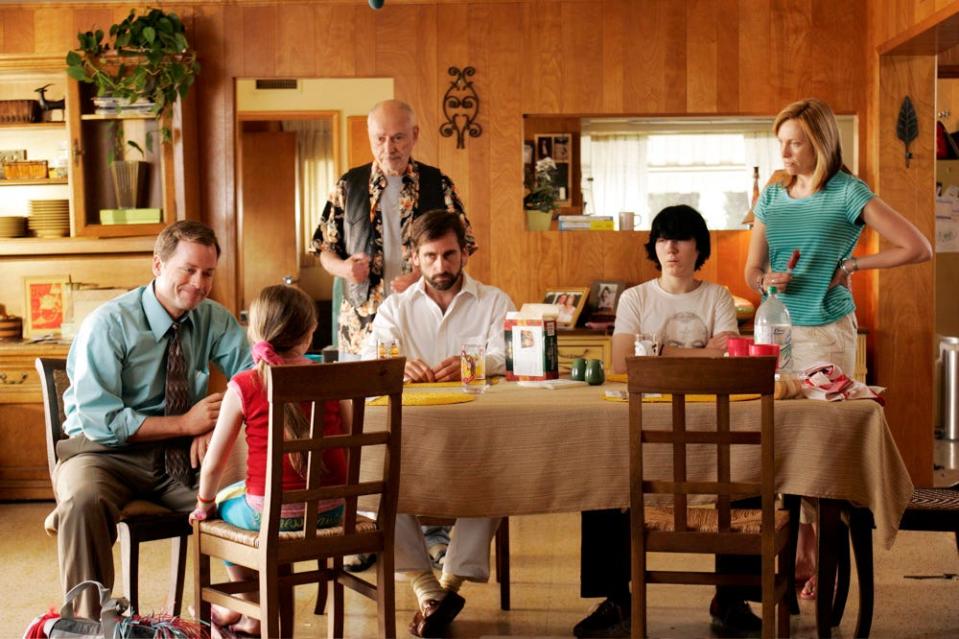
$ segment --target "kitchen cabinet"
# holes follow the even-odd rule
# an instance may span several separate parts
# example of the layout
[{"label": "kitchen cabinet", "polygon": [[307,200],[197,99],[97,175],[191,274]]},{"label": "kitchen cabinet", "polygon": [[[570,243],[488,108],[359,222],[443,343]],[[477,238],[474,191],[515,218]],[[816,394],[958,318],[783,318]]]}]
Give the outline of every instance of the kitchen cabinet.
[{"label": "kitchen cabinet", "polygon": [[[0,180],[0,215],[22,217],[28,215],[31,200],[68,200],[70,196],[69,179],[66,169],[69,144],[69,133],[64,108],[40,113],[43,122],[8,121],[0,122],[0,162],[22,161],[46,163],[46,167],[34,166],[29,174],[19,175],[13,172],[13,166]],[[58,100],[64,98],[68,78],[62,70],[63,64],[61,59],[59,67],[51,66],[52,60],[48,58],[12,58],[0,55],[0,101],[13,101],[39,100],[38,88],[46,86],[46,100]]]},{"label": "kitchen cabinet", "polygon": [[34,367],[36,357],[66,358],[69,344],[34,344],[23,342],[0,342],[0,500],[21,500],[52,499],[53,495],[47,463],[45,428],[40,378]]},{"label": "kitchen cabinet", "polygon": [[569,374],[571,361],[580,357],[587,359],[599,359],[603,361],[604,368],[607,372],[611,372],[611,337],[603,333],[587,330],[574,329],[566,331],[557,331],[558,340],[559,370],[561,375]]},{"label": "kitchen cabinet", "polygon": [[[161,144],[160,123],[147,113],[97,115],[92,100],[94,87],[67,78],[64,56],[0,56],[0,99],[36,99],[34,89],[50,83],[46,96],[51,99],[66,98],[62,122],[0,124],[0,149],[27,149],[29,159],[46,159],[52,165],[66,164],[66,177],[47,178],[35,180],[1,181],[0,215],[27,215],[31,199],[68,199],[70,203],[70,238],[83,238],[154,236],[167,224],[185,217],[188,209],[197,210],[197,191],[196,172],[192,166],[195,116],[192,100],[179,101],[168,125],[172,132],[172,143]],[[117,208],[110,167],[114,137],[119,130],[126,139],[134,141],[145,151],[142,159],[134,149],[127,159],[143,160],[149,164],[145,196],[141,207],[161,209],[159,221],[152,223],[101,224],[100,210]],[[23,254],[23,239],[0,239],[0,254]]]}]

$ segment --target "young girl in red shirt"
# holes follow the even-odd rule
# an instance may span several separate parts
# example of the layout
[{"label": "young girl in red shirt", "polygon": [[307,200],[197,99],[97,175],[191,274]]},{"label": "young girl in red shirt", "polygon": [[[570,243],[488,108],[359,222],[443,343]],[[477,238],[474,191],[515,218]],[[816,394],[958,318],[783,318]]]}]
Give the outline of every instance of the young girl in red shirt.
[{"label": "young girl in red shirt", "polygon": [[[232,377],[224,395],[209,447],[203,460],[196,506],[190,517],[191,522],[211,518],[217,512],[224,521],[248,530],[259,530],[264,499],[267,459],[269,407],[265,382],[267,367],[311,363],[305,356],[317,324],[314,303],[301,289],[285,286],[273,286],[263,289],[250,307],[248,335],[255,367]],[[242,424],[245,428],[248,451],[246,479],[216,492]],[[213,606],[213,624],[238,632],[259,635],[259,622],[222,607]],[[283,460],[283,490],[305,488],[306,455],[299,453],[285,456]],[[308,416],[310,407],[287,404],[285,408],[285,436],[289,439],[300,438],[309,432]],[[345,455],[342,449],[328,449],[323,456],[323,484],[331,485],[344,482],[346,473]],[[331,400],[322,409],[325,435],[344,433],[343,419],[349,408]],[[304,504],[283,504],[281,512],[280,530],[299,530],[303,528]],[[334,500],[327,504],[321,504],[317,526],[321,528],[339,525],[343,514],[342,500]],[[255,577],[255,571],[228,563],[227,569],[231,579],[237,581]]]}]

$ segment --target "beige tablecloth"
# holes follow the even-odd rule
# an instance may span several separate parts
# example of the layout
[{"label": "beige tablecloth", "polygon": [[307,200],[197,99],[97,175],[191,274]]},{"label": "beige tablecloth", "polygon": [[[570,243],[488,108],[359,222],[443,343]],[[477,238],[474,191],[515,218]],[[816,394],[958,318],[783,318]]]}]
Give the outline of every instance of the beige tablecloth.
[{"label": "beige tablecloth", "polygon": [[[559,390],[528,389],[508,382],[493,386],[473,403],[403,408],[403,450],[399,511],[436,516],[495,516],[577,511],[625,506],[628,502],[628,403],[605,401],[605,389],[625,389],[624,383]],[[903,512],[912,492],[912,483],[890,433],[881,406],[869,400],[830,403],[805,400],[776,401],[777,490],[784,493],[848,500],[873,511],[879,542],[891,547]],[[759,480],[759,447],[737,445],[732,452],[733,480]],[[692,479],[715,479],[715,447],[690,447],[687,465]],[[759,402],[735,402],[730,404],[734,430],[759,430]],[[644,464],[668,474],[672,459],[663,445],[646,449]],[[690,430],[714,417],[713,404],[690,404],[686,412]],[[669,404],[649,404],[647,418],[668,427],[670,411]],[[367,407],[368,429],[382,429],[385,418],[385,408]],[[376,463],[374,456],[364,460],[365,476]]]}]

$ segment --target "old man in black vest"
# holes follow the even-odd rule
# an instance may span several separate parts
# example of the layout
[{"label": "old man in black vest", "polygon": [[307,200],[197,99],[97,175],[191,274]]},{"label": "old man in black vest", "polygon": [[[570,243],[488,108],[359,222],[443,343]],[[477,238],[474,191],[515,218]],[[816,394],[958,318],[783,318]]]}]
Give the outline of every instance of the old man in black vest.
[{"label": "old man in black vest", "polygon": [[368,115],[368,131],[374,162],[349,170],[338,182],[327,204],[313,238],[313,251],[319,253],[322,265],[332,275],[343,278],[345,285],[338,330],[340,360],[358,359],[378,307],[391,292],[400,292],[420,277],[410,262],[407,232],[410,222],[422,213],[435,209],[444,209],[459,214],[467,231],[468,250],[471,255],[476,249],[471,229],[451,180],[436,168],[413,160],[411,154],[420,133],[415,114],[410,105],[398,100],[386,100],[375,105]]}]

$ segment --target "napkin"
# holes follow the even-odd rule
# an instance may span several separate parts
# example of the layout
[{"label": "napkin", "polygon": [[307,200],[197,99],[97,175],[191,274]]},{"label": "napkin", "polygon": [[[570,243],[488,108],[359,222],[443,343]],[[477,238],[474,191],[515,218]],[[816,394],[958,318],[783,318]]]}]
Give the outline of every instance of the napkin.
[{"label": "napkin", "polygon": [[808,399],[831,401],[838,401],[854,399],[872,399],[884,406],[884,399],[870,387],[847,376],[837,365],[827,362],[819,362],[803,370],[803,395]]}]

